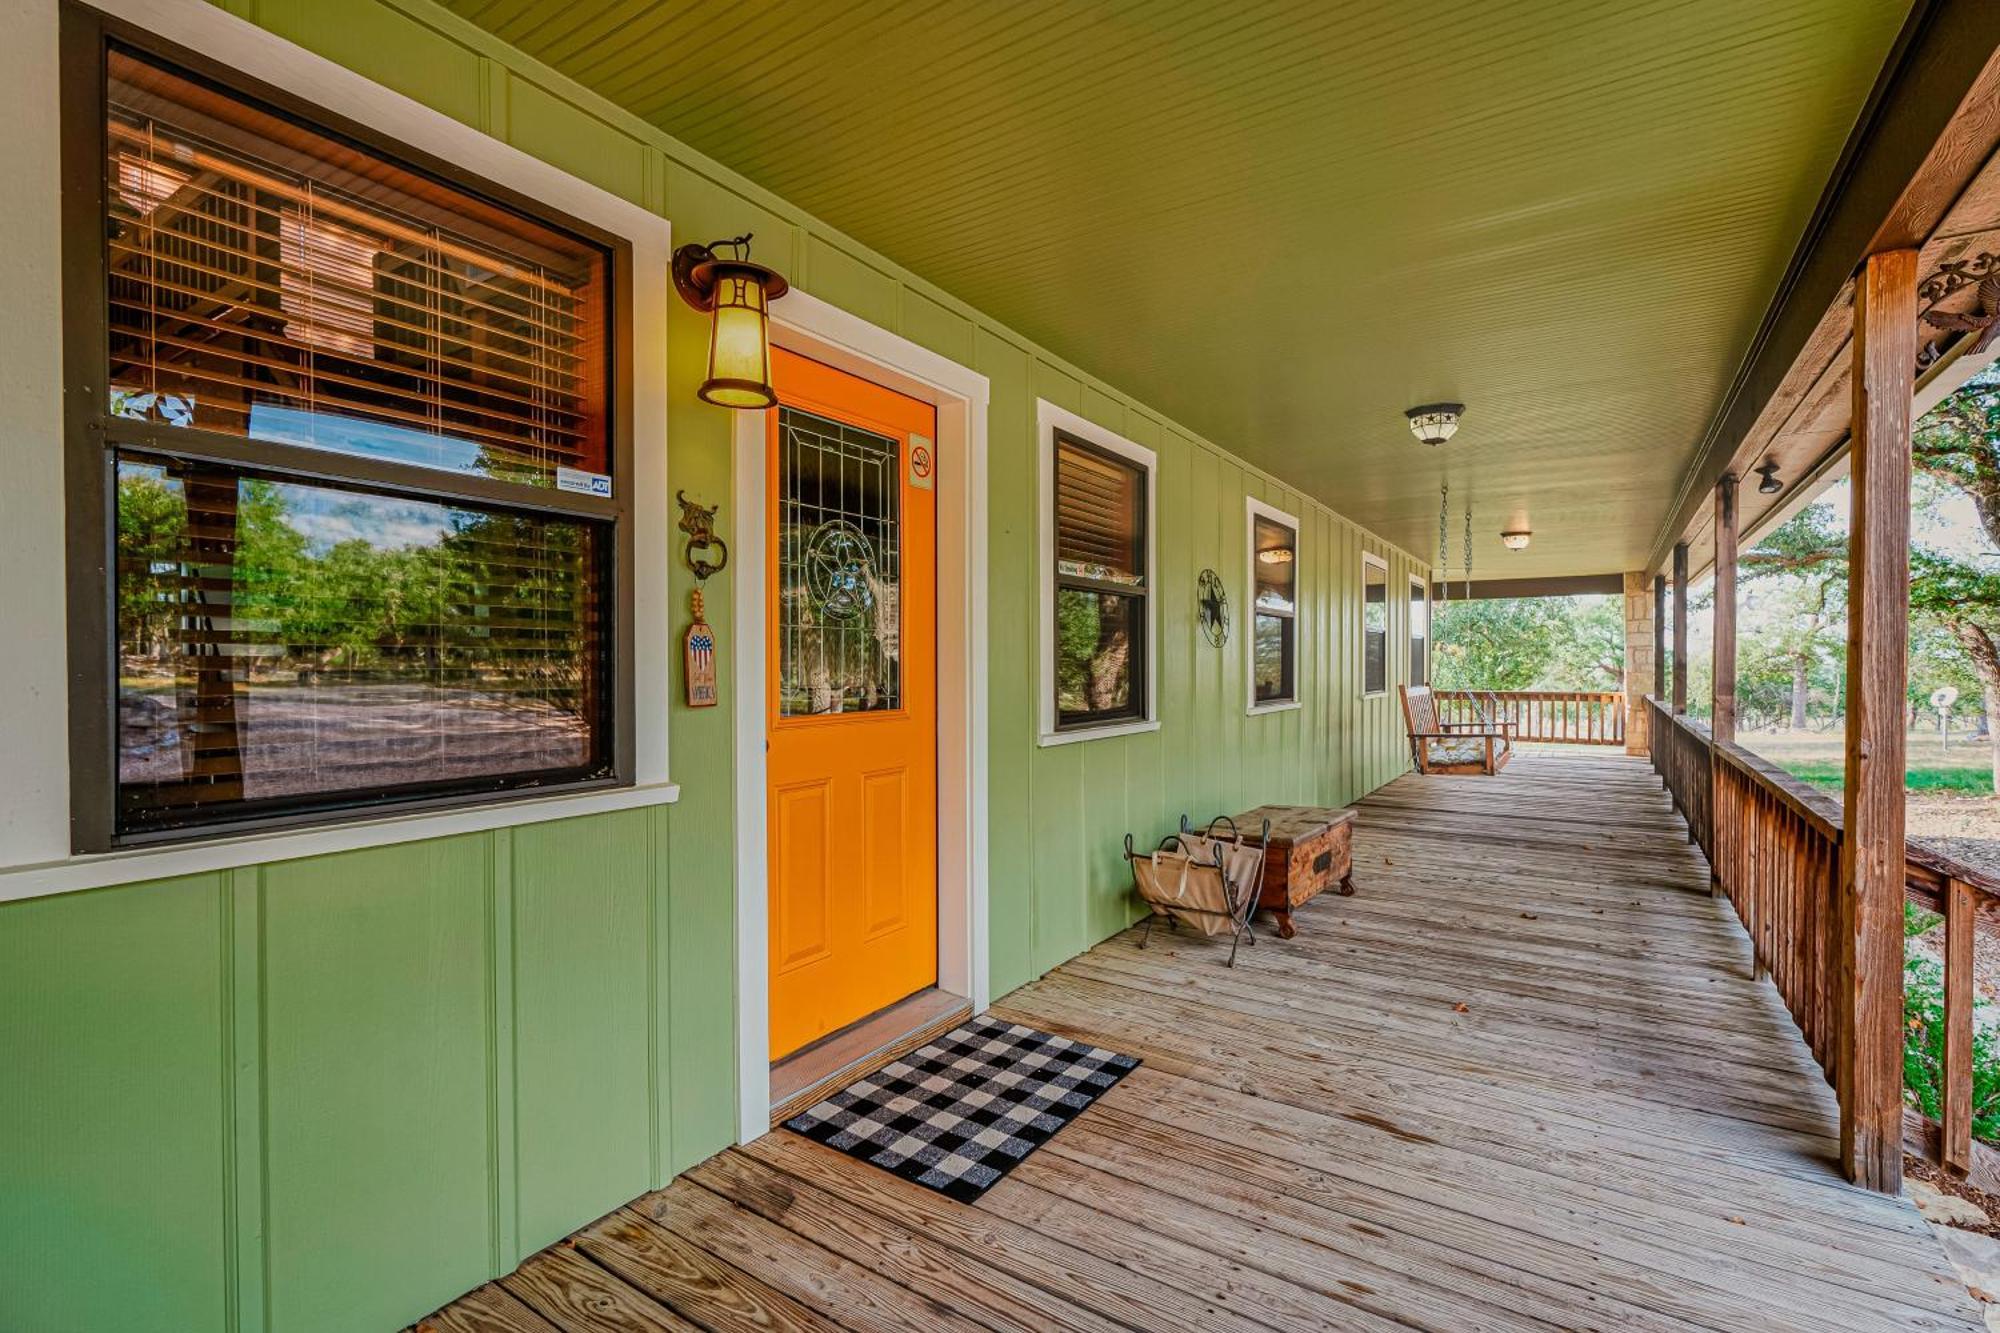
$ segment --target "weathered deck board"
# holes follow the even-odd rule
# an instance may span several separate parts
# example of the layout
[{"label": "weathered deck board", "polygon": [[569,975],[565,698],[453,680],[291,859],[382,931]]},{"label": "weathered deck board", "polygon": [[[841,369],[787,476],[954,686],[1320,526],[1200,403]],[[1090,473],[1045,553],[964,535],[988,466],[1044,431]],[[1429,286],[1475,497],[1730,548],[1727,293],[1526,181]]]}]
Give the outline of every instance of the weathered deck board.
[{"label": "weathered deck board", "polygon": [[1220,965],[1227,946],[1158,932],[1145,950],[1128,931],[997,1004],[1003,1016],[1140,1054],[1148,1063],[970,1209],[783,1132],[719,1156],[434,1318],[439,1329],[562,1329],[564,1333],[687,1328],[1214,1330],[1340,1329],[1729,1331],[1978,1329],[1973,1305],[1912,1208],[1841,1180],[1834,1100],[1768,984],[1752,983],[1748,946],[1644,763],[1622,756],[1524,753],[1500,778],[1404,778],[1367,800],[1356,840],[1356,898],[1322,897],[1302,909],[1295,941],[1265,934],[1232,971]]}]

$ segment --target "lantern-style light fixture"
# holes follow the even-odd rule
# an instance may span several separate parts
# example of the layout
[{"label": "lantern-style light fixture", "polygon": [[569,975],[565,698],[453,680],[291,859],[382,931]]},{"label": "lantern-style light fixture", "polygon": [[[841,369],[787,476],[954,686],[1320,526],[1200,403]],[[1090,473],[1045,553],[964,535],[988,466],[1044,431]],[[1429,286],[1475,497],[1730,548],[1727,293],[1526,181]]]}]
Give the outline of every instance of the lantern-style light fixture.
[{"label": "lantern-style light fixture", "polygon": [[1760,494],[1777,494],[1783,490],[1783,485],[1777,478],[1778,464],[1768,461],[1754,470],[1761,479],[1757,488]]},{"label": "lantern-style light fixture", "polygon": [[1417,440],[1427,445],[1438,446],[1450,440],[1458,429],[1459,420],[1465,409],[1462,403],[1433,403],[1407,409],[1405,414],[1411,431]]},{"label": "lantern-style light fixture", "polygon": [[697,392],[700,399],[724,407],[755,410],[775,406],[768,333],[769,303],[789,291],[788,281],[774,270],[750,261],[751,233],[733,239],[682,245],[673,254],[672,273],[676,289],[692,308],[712,316],[707,375]]},{"label": "lantern-style light fixture", "polygon": [[1517,551],[1525,549],[1529,546],[1531,538],[1531,531],[1527,529],[1512,529],[1504,531],[1500,534],[1503,546],[1507,549]]}]

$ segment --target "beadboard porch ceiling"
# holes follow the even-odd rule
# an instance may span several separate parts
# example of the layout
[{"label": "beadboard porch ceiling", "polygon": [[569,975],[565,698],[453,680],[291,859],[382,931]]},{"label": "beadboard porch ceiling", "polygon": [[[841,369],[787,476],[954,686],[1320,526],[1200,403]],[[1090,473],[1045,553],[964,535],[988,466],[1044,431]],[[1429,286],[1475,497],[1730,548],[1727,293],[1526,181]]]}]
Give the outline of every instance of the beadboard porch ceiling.
[{"label": "beadboard porch ceiling", "polygon": [[[1452,483],[1451,564],[1462,562],[1464,496],[1473,498],[1474,571],[1485,576],[1598,572],[1639,567],[1902,24],[1904,0],[1419,0],[1079,3],[1074,0],[876,0],[836,7],[799,0],[568,0],[445,0],[462,15],[1129,393],[1310,492],[1412,552],[1437,552],[1439,481]],[[1400,416],[1407,405],[1454,397],[1470,404],[1460,438],[1442,452],[1414,444]],[[1522,522],[1536,534],[1528,552],[1503,552],[1497,533]]]}]

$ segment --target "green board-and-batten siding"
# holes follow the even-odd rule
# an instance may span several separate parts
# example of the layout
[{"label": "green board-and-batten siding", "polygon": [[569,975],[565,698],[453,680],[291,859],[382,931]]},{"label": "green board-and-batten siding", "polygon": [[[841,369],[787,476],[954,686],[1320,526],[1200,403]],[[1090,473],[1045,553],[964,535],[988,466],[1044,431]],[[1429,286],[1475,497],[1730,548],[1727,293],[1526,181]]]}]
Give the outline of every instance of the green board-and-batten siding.
[{"label": "green board-and-batten siding", "polygon": [[[0,1329],[345,1331],[402,1324],[730,1142],[734,1127],[732,710],[726,706],[671,717],[679,804],[2,905],[0,912]],[[791,207],[420,0],[241,0],[225,8],[672,219],[678,239],[757,232],[758,253],[808,290],[989,377],[991,969],[996,996],[1072,956],[1131,918],[1119,840],[1269,800],[1348,802],[1406,767],[1395,697],[1359,698],[1361,551],[1389,559],[1392,681],[1403,668],[1406,575],[1428,569]],[[1159,731],[1048,748],[1036,745],[1036,533],[1035,400],[1041,396],[1159,451]],[[1244,495],[1300,516],[1302,709],[1245,716]],[[702,321],[675,305],[670,330],[670,474],[690,495],[728,497],[731,481],[727,414],[694,400],[706,345]],[[1236,620],[1227,649],[1209,648],[1193,624],[1195,574],[1211,566],[1226,579]],[[709,615],[728,651],[731,569],[708,585]],[[689,576],[674,570],[673,602],[684,606]]]}]

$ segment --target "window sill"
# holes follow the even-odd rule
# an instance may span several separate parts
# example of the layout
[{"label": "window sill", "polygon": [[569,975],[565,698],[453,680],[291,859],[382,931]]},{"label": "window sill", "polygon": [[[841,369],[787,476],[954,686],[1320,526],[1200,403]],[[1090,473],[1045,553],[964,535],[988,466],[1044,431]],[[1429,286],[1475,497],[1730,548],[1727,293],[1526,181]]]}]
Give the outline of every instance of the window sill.
[{"label": "window sill", "polygon": [[1246,709],[1246,714],[1252,716],[1297,710],[1303,707],[1303,700],[1294,699],[1251,704]]},{"label": "window sill", "polygon": [[660,783],[571,794],[508,799],[450,810],[362,819],[321,828],[239,836],[180,846],[72,856],[63,860],[0,868],[0,902],[10,901],[415,841],[676,802],[680,789],[676,783]]},{"label": "window sill", "polygon": [[1047,747],[1155,731],[1160,729],[1160,723],[1157,719],[1124,722],[1060,732],[1044,732],[1038,738],[1038,746]]}]

